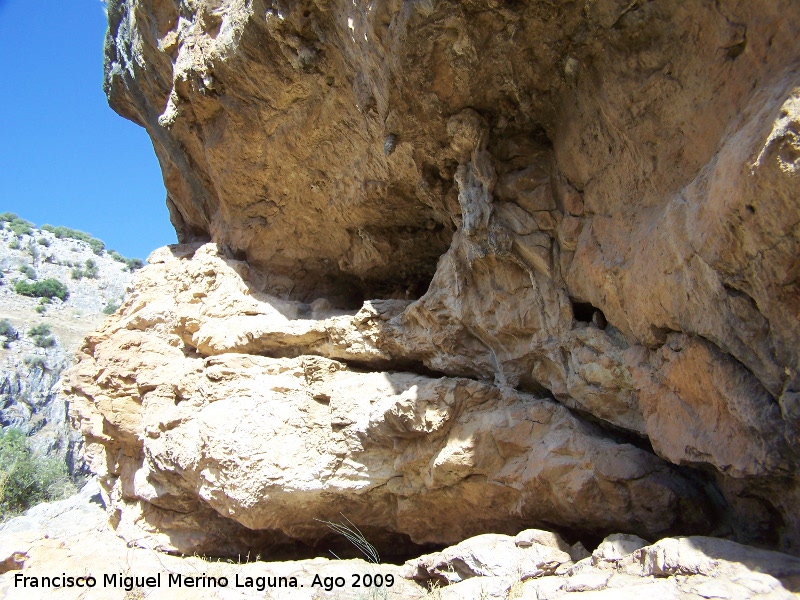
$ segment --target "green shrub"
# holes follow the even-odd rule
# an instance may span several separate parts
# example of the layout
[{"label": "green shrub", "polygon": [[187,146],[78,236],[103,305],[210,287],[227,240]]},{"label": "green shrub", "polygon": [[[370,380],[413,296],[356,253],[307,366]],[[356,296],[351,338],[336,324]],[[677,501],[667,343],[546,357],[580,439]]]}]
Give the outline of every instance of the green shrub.
[{"label": "green shrub", "polygon": [[38,347],[42,348],[46,348],[53,347],[56,343],[56,339],[52,336],[42,336],[34,338],[34,344]]},{"label": "green shrub", "polygon": [[0,517],[6,519],[16,515],[41,502],[61,499],[75,492],[75,487],[70,480],[65,463],[56,459],[37,455],[31,448],[24,434],[19,429],[10,429],[0,433]]},{"label": "green shrub", "polygon": [[32,327],[28,332],[29,336],[46,336],[51,334],[50,326],[45,323],[41,323]]},{"label": "green shrub", "polygon": [[32,369],[38,368],[42,370],[46,370],[46,358],[40,355],[27,355],[23,358],[23,362]]},{"label": "green shrub", "polygon": [[39,303],[34,309],[38,314],[45,314],[47,307],[51,302],[50,298],[41,297]]},{"label": "green shrub", "polygon": [[120,302],[112,300],[111,299],[103,309],[103,313],[109,315],[114,313],[120,308],[121,304]]},{"label": "green shrub", "polygon": [[94,253],[100,255],[103,251],[105,247],[104,243],[100,240],[95,238],[89,234],[81,231],[62,226],[54,226],[45,224],[41,229],[52,233],[59,239],[67,238],[85,242],[89,245]]},{"label": "green shrub", "polygon": [[30,240],[28,244],[27,249],[29,253],[34,260],[38,259],[39,255],[39,251],[37,245],[32,241],[34,240]]},{"label": "green shrub", "polygon": [[21,265],[18,269],[20,273],[24,274],[28,279],[35,280],[37,276],[35,270],[29,265]]},{"label": "green shrub", "polygon": [[51,331],[48,325],[44,323],[33,326],[28,332],[28,337],[32,338],[35,345],[41,348],[46,348],[54,346],[56,342],[55,338],[51,335]]},{"label": "green shrub", "polygon": [[123,256],[114,250],[109,250],[108,253],[113,259],[126,265],[126,269],[131,272],[143,267],[144,263],[142,259],[136,258],[127,258]]},{"label": "green shrub", "polygon": [[33,231],[31,227],[32,224],[23,220],[19,220],[14,222],[10,223],[10,227],[12,231],[18,235],[30,235]]},{"label": "green shrub", "polygon": [[132,258],[126,260],[127,268],[131,273],[143,267],[144,265],[143,261],[138,258]]},{"label": "green shrub", "polygon": [[31,283],[21,280],[15,284],[15,292],[22,295],[36,297],[45,297],[50,298],[57,297],[63,301],[69,297],[69,293],[65,285],[56,279],[49,278],[44,280]]},{"label": "green shrub", "polygon": [[19,239],[15,238],[10,241],[8,245],[9,249],[13,249],[16,250],[20,248],[20,244]]},{"label": "green shrub", "polygon": [[32,233],[32,228],[34,224],[18,217],[19,216],[14,213],[7,212],[0,214],[0,221],[8,223],[11,230],[18,235],[28,234],[28,235]]},{"label": "green shrub", "polygon": [[45,247],[50,247],[51,243],[47,238],[41,237],[37,239],[37,243]]},{"label": "green shrub", "polygon": [[100,255],[103,253],[105,247],[104,242],[94,238],[86,241],[92,249],[95,254]]},{"label": "green shrub", "polygon": [[76,267],[71,270],[71,278],[75,280],[79,280],[84,277],[92,279],[96,279],[99,273],[99,269],[96,263],[93,259],[87,259],[85,262],[85,268]]},{"label": "green shrub", "polygon": [[8,319],[2,319],[0,322],[0,338],[2,338],[2,346],[9,349],[11,341],[17,340],[19,338],[19,334]]}]

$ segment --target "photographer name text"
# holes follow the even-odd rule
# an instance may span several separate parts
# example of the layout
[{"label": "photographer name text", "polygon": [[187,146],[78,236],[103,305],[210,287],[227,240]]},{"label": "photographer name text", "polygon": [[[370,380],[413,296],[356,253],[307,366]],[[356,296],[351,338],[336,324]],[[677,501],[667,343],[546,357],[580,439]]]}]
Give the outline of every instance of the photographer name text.
[{"label": "photographer name text", "polygon": [[[110,574],[74,576],[64,573],[54,576],[40,576],[15,573],[14,580],[14,588],[49,588],[53,589],[70,588],[117,588],[130,591],[134,589],[173,588],[249,588],[261,591],[273,588],[292,588],[305,587],[296,576],[282,576],[270,575],[258,576],[234,574],[232,578],[226,576],[192,575],[160,572],[156,574],[144,576],[123,574]],[[327,591],[343,588],[391,588],[396,581],[393,574],[367,573],[354,573],[347,576],[322,576],[318,574],[308,576],[311,588],[318,587]]]}]

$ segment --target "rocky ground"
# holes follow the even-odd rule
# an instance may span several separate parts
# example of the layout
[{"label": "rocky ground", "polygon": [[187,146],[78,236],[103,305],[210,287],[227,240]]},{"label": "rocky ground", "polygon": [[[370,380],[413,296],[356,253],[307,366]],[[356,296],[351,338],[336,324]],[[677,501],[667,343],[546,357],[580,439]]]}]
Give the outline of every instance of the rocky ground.
[{"label": "rocky ground", "polygon": [[[515,536],[487,534],[468,539],[455,546],[397,565],[356,560],[316,559],[265,563],[253,554],[231,560],[170,556],[123,542],[109,525],[99,485],[93,480],[76,496],[60,502],[39,505],[27,513],[0,526],[0,596],[14,600],[88,599],[226,599],[468,600],[508,599],[537,600],[572,598],[584,600],[673,599],[780,600],[800,597],[800,558],[752,548],[727,541],[704,537],[665,538],[653,544],[632,535],[610,535],[590,555],[582,545],[569,546],[557,535],[543,530],[526,530]],[[95,588],[33,588],[30,577],[63,576],[76,578],[92,576],[97,580]],[[202,590],[185,586],[186,578],[205,577]],[[355,588],[353,584],[380,581],[384,585]],[[183,583],[180,588],[174,583],[179,575]],[[288,587],[295,577],[297,587]]]},{"label": "rocky ground", "polygon": [[[0,233],[0,319],[7,319],[16,331],[19,337],[7,339],[7,347],[0,347],[0,426],[21,428],[28,433],[34,446],[41,452],[71,457],[73,448],[82,441],[68,428],[66,400],[60,393],[59,380],[61,372],[72,363],[74,354],[86,334],[99,326],[107,316],[102,310],[121,304],[133,275],[124,264],[105,251],[96,254],[87,242],[69,238],[59,239],[51,232],[33,228],[30,233],[17,234],[4,222]],[[43,305],[40,298],[24,296],[14,291],[15,281],[28,279],[31,274],[39,281],[52,278],[65,284],[70,294],[66,301],[55,298]],[[30,328],[47,325],[55,342],[52,346],[37,345]],[[87,270],[86,261],[93,261],[97,271],[91,277],[73,278],[74,269]]]}]

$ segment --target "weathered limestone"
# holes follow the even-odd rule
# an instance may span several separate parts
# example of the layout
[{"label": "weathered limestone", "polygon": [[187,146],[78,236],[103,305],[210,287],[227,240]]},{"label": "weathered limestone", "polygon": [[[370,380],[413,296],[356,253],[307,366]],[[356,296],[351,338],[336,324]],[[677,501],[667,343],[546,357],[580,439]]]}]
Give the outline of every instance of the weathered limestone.
[{"label": "weathered limestone", "polygon": [[345,512],[386,544],[451,543],[477,533],[506,532],[546,524],[585,538],[622,530],[643,535],[712,533],[800,553],[800,403],[800,204],[797,196],[800,117],[800,18],[791,0],[695,4],[675,1],[585,3],[414,1],[118,0],[110,2],[105,85],[113,108],[148,129],[163,170],[172,219],[183,245],[156,253],[117,321],[89,340],[72,380],[75,421],[80,423],[124,534],[167,549],[203,548],[223,537],[234,546],[318,543],[325,529],[314,520]]},{"label": "weathered limestone", "polygon": [[485,535],[475,537],[435,554],[407,562],[404,573],[407,577],[447,586],[440,589],[441,598],[448,600],[462,598],[509,598],[539,600],[550,600],[558,598],[627,599],[641,598],[643,593],[653,598],[679,599],[724,598],[742,600],[753,598],[796,599],[800,583],[800,560],[783,554],[750,548],[729,541],[706,537],[666,538],[651,545],[635,536],[615,534],[606,539],[589,558],[573,562],[568,555],[549,545],[538,544],[522,547],[510,536]]},{"label": "weathered limestone", "polygon": [[[386,337],[392,335],[396,302],[375,303],[354,314],[313,321],[296,317],[305,307],[252,293],[237,273],[247,265],[218,256],[216,245],[206,244],[189,257],[186,248],[176,248],[177,259],[162,251],[142,274],[119,319],[87,339],[84,356],[68,382],[76,396],[72,411],[87,441],[87,454],[95,471],[103,476],[114,506],[120,509],[118,529],[122,534],[163,549],[183,552],[300,542],[313,546],[331,533],[321,520],[335,520],[341,514],[378,535],[408,536],[413,544],[452,543],[485,530],[512,531],[526,524],[549,523],[584,532],[636,529],[653,536],[669,531],[708,528],[709,507],[703,493],[653,454],[607,437],[600,429],[582,422],[555,401],[466,378],[438,377],[388,369],[392,360],[401,365],[406,357],[393,355]],[[227,352],[204,357],[203,348],[217,348],[228,343]],[[238,334],[239,330],[263,332],[256,338]],[[260,355],[243,353],[257,345]],[[329,353],[340,361],[316,355]]]}]

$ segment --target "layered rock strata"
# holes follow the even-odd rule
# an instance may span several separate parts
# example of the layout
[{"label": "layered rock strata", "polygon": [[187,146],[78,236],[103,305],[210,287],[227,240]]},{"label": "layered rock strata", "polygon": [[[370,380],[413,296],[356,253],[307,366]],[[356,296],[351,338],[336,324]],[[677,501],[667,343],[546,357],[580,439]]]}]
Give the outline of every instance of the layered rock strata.
[{"label": "layered rock strata", "polygon": [[395,355],[398,316],[409,303],[402,301],[372,302],[356,313],[315,319],[297,317],[311,307],[251,291],[241,276],[248,264],[221,257],[214,243],[198,247],[172,247],[152,256],[119,318],[87,338],[81,363],[71,373],[73,412],[85,437],[93,471],[103,476],[119,514],[118,531],[141,540],[137,528],[146,528],[161,549],[208,552],[299,541],[314,547],[331,533],[323,521],[340,519],[340,513],[364,529],[374,544],[397,547],[406,536],[414,544],[454,543],[482,531],[516,531],[522,523],[549,523],[584,534],[636,529],[654,537],[665,532],[707,529],[710,516],[704,492],[652,453],[615,440],[553,400],[471,379],[392,370],[393,361],[402,366],[404,357]]},{"label": "layered rock strata", "polygon": [[88,439],[123,533],[169,549],[205,548],[207,544],[258,545],[317,544],[326,532],[321,520],[341,511],[387,544],[451,543],[474,533],[548,524],[574,536],[595,536],[619,530],[643,534],[711,532],[799,553],[800,361],[800,205],[796,191],[800,166],[800,19],[791,2],[680,3],[671,1],[563,3],[418,1],[328,2],[241,0],[119,0],[110,2],[105,85],[113,108],[148,129],[163,170],[172,220],[184,245],[156,254],[118,320],[88,340],[69,385],[79,398],[73,413]]}]

